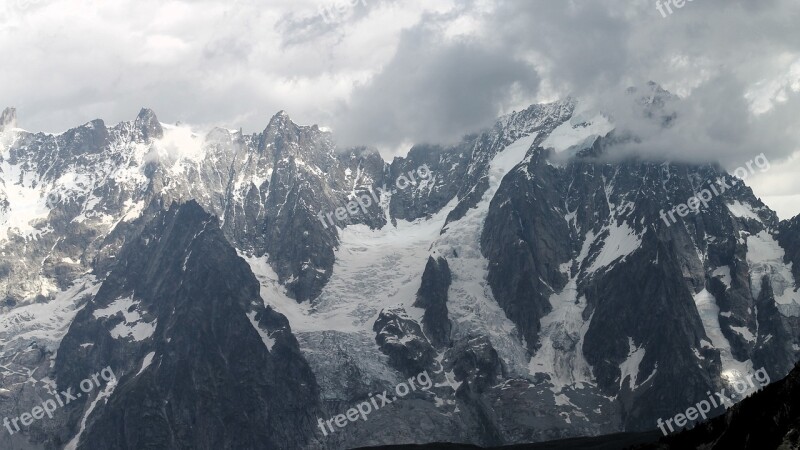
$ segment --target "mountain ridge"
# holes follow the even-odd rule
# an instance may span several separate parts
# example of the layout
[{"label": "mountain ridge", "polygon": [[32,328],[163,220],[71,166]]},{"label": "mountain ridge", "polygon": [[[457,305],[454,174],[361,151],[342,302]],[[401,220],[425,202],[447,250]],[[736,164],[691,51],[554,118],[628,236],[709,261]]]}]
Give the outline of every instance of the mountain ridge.
[{"label": "mountain ridge", "polygon": [[[78,381],[114,352],[133,352],[137,362],[153,347],[153,362],[167,344],[160,330],[168,322],[191,334],[191,323],[209,323],[160,306],[187,300],[179,295],[158,293],[167,285],[212,283],[215,274],[242,280],[241,286],[219,286],[195,298],[211,312],[219,300],[230,322],[244,324],[219,335],[270,361],[269,342],[282,331],[291,344],[274,362],[294,369],[272,376],[273,384],[306,383],[292,399],[304,425],[296,434],[271,442],[281,426],[251,442],[216,434],[209,442],[255,448],[263,445],[338,448],[396,443],[444,441],[493,445],[652,429],[658,419],[762,366],[776,380],[793,368],[798,356],[797,219],[783,222],[742,182],[716,166],[626,159],[612,162],[599,157],[623,140],[604,114],[577,113],[575,99],[527,107],[500,119],[494,126],[449,146],[419,145],[388,163],[376,151],[359,148],[337,151],[332,135],[316,126],[296,126],[284,111],[273,116],[262,132],[249,135],[216,127],[203,137],[184,127],[161,124],[153,111],[143,108],[134,120],[109,127],[97,120],[60,135],[32,134],[16,129],[0,134],[0,166],[4,181],[0,195],[0,250],[16,256],[0,265],[5,296],[0,313],[0,363],[20,373],[39,367],[43,378],[0,377],[14,403],[0,399],[0,411],[19,412],[54,379],[60,387]],[[141,419],[118,414],[145,396],[170,396],[128,382],[138,368],[115,358],[121,384],[97,410],[77,402],[61,422],[30,431],[34,444],[56,446],[74,439],[78,448],[89,448],[99,440],[186,443],[191,437],[165,434],[165,429],[189,429],[174,420],[193,410],[185,390],[175,417],[140,407]],[[431,374],[436,386],[328,437],[316,435],[315,417],[331,417],[423,370]],[[135,306],[142,327],[155,326],[154,334],[133,343],[105,318],[93,318],[94,302],[112,303],[130,294],[120,289],[140,275],[159,280]],[[213,217],[214,266],[181,271],[200,250],[177,244],[157,258],[155,236],[194,225],[194,217]],[[721,178],[731,186],[697,213],[666,224],[658,215],[693,196],[700,182]],[[318,216],[348,205],[363,194],[376,200],[329,227]],[[218,353],[215,341],[197,337],[176,350],[210,357]],[[115,436],[112,431],[126,420],[142,420],[142,436]],[[644,104],[645,116],[664,124],[662,97]],[[225,387],[209,381],[194,386],[225,402]],[[431,177],[404,185],[397,180],[424,165]],[[180,360],[161,376],[193,372],[191,360]],[[251,404],[258,411],[273,411],[276,405],[263,395]],[[86,359],[84,343],[103,349],[101,360]],[[253,373],[247,362],[211,366]],[[234,344],[221,355],[241,351]]]}]

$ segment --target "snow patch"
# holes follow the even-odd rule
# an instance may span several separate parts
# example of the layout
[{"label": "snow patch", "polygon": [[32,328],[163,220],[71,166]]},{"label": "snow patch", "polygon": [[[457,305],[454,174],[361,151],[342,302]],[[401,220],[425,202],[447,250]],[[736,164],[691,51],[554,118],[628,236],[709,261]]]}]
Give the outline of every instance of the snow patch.
[{"label": "snow patch", "polygon": [[621,371],[620,380],[620,388],[627,377],[629,380],[629,388],[632,390],[642,383],[637,383],[639,375],[639,371],[641,363],[645,356],[646,351],[644,347],[636,347],[632,338],[629,337],[629,353],[627,359],[619,366]]},{"label": "snow patch", "polygon": [[144,357],[141,368],[140,369],[135,376],[139,375],[151,365],[154,357],[155,356],[155,352],[150,352]]},{"label": "snow patch", "polygon": [[0,342],[3,352],[15,351],[20,345],[27,346],[32,342],[36,342],[51,351],[56,351],[68,328],[80,308],[80,303],[88,297],[95,295],[99,289],[100,284],[94,276],[86,276],[79,279],[68,289],[57,294],[53,300],[47,303],[36,303],[18,307],[0,316]]},{"label": "snow patch", "polygon": [[140,217],[145,207],[145,202],[141,201],[135,202],[129,199],[125,201],[124,206],[125,212],[120,221],[126,222],[130,222]]},{"label": "snow patch", "polygon": [[755,213],[752,206],[748,203],[743,203],[737,200],[736,200],[731,203],[726,204],[729,210],[735,217],[755,220],[760,222],[761,220],[759,216]]},{"label": "snow patch", "polygon": [[776,305],[782,315],[794,317],[800,316],[800,302],[797,298],[797,293],[795,289],[795,282],[792,272],[792,263],[784,263],[785,252],[771,234],[766,231],[762,231],[756,235],[747,236],[747,253],[746,257],[750,270],[751,293],[755,299],[760,295],[763,277],[767,276],[770,281],[774,294]]},{"label": "snow patch", "polygon": [[130,338],[136,341],[142,341],[149,338],[154,334],[157,324],[157,320],[150,322],[145,322],[138,310],[141,306],[139,300],[134,300],[132,296],[127,298],[121,298],[114,301],[105,308],[99,309],[94,311],[93,316],[97,319],[113,317],[122,314],[124,320],[109,331],[110,335],[115,339],[126,338]]},{"label": "snow patch", "polygon": [[726,289],[730,289],[732,280],[730,266],[724,266],[716,269],[712,272],[712,277],[717,278],[726,286]]},{"label": "snow patch", "polygon": [[[19,166],[9,164],[6,157],[0,156],[0,214],[0,241],[8,240],[10,232],[23,236],[26,240],[38,237],[43,232],[34,226],[48,217],[50,210],[47,204],[46,192],[37,182],[37,175],[33,172],[23,172]],[[2,206],[4,199],[8,203],[6,207]]]},{"label": "snow patch", "polygon": [[382,309],[403,307],[412,319],[419,321],[423,313],[422,309],[413,307],[431,244],[436,238],[445,222],[449,207],[429,219],[419,219],[412,222],[398,220],[396,227],[389,225],[375,231],[364,225],[355,225],[339,230],[340,240],[331,277],[318,297],[310,305],[307,301],[301,304],[287,296],[275,273],[264,258],[256,258],[240,254],[246,260],[261,283],[261,294],[265,303],[272,306],[287,317],[294,331],[299,332],[336,331],[353,333],[372,332],[372,327]]},{"label": "snow patch", "polygon": [[575,279],[571,279],[562,291],[551,295],[549,300],[552,310],[541,319],[540,346],[536,353],[530,360],[528,368],[530,374],[543,373],[549,374],[553,385],[553,392],[561,392],[565,388],[573,386],[580,388],[586,385],[593,385],[593,371],[583,354],[583,344],[585,335],[590,325],[591,319],[583,321],[582,314],[587,305],[585,297],[577,295],[577,284]]},{"label": "snow patch", "polygon": [[729,328],[741,336],[746,340],[752,343],[756,342],[757,339],[747,327],[734,327],[732,326]]},{"label": "snow patch", "polygon": [[[642,237],[626,223],[618,224],[613,219],[611,224],[605,226],[597,235],[602,237],[607,230],[608,234],[602,241],[602,249],[594,259],[591,265],[586,271],[588,275],[610,266],[620,260],[624,260],[628,256],[642,246]],[[585,242],[592,242],[595,234],[591,232],[587,234]],[[583,249],[587,254],[582,253],[582,256],[586,257],[590,248],[584,245]],[[584,260],[581,257],[579,261]]]},{"label": "snow patch", "polygon": [[563,152],[573,147],[583,148],[591,145],[597,137],[604,136],[614,129],[608,118],[601,114],[597,114],[590,118],[579,115],[574,115],[569,121],[565,122],[556,128],[541,145],[544,148],[552,148],[558,153]]},{"label": "snow patch", "polygon": [[254,311],[247,314],[248,319],[260,336],[265,345],[270,353],[275,343],[275,339],[271,338],[270,334],[266,331],[261,328],[255,318],[257,313]]},{"label": "snow patch", "polygon": [[708,290],[704,289],[693,296],[694,300],[696,306],[706,334],[711,341],[711,345],[720,352],[720,358],[722,367],[721,370],[722,375],[736,372],[745,373],[752,373],[752,361],[748,360],[743,362],[738,360],[733,356],[730,343],[724,335],[721,329],[719,318],[720,311],[715,298]]},{"label": "snow patch", "polygon": [[109,381],[103,391],[98,394],[87,409],[82,418],[78,432],[73,439],[68,442],[64,448],[64,450],[76,450],[80,440],[80,438],[85,430],[87,421],[101,399],[106,399],[106,403],[111,395],[112,395],[117,384],[117,379],[115,378]]}]

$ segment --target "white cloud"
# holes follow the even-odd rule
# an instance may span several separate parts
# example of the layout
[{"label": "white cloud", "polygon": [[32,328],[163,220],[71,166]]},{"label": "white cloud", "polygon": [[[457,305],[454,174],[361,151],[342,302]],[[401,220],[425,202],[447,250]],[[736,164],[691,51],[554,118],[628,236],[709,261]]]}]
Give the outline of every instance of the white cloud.
[{"label": "white cloud", "polygon": [[7,67],[16,68],[0,72],[0,96],[10,105],[18,106],[21,125],[34,130],[60,131],[98,117],[112,123],[131,119],[142,106],[152,107],[163,121],[241,127],[249,131],[260,131],[274,112],[286,108],[297,121],[328,123],[339,103],[346,100],[355,87],[366,82],[392,58],[403,29],[415,25],[425,13],[449,9],[448,1],[429,5],[421,0],[404,3],[367,1],[369,12],[350,23],[337,24],[328,31],[306,40],[294,40],[302,31],[289,26],[301,17],[319,20],[317,1],[197,1],[117,0],[113,2],[82,0],[41,0],[35,5],[0,17],[0,52]]}]

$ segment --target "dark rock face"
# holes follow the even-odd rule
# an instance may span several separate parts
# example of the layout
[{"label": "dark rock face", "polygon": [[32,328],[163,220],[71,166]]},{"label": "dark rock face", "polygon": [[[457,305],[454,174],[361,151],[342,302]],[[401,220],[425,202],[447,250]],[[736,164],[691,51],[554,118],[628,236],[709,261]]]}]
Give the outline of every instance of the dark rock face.
[{"label": "dark rock face", "polygon": [[83,419],[87,422],[78,448],[251,448],[296,448],[308,444],[313,432],[318,393],[314,376],[303,358],[286,318],[262,303],[258,284],[247,266],[225,240],[216,219],[191,202],[158,215],[119,255],[119,261],[92,302],[79,313],[62,343],[54,368],[60,388],[74,387],[88,375],[110,365],[119,380],[108,402],[90,410],[90,397],[68,405],[69,429],[76,430]]},{"label": "dark rock face", "polygon": [[496,299],[509,318],[517,324],[531,349],[536,347],[540,329],[539,320],[551,309],[547,298],[555,291],[563,288],[568,278],[560,270],[560,264],[566,262],[573,251],[576,234],[572,232],[564,219],[563,199],[566,195],[566,189],[556,170],[547,164],[539,164],[532,176],[538,181],[534,182],[522,172],[512,172],[501,185],[491,204],[481,238],[482,251],[490,262],[488,279]]},{"label": "dark rock face", "polygon": [[795,448],[800,444],[800,412],[797,407],[800,403],[800,367],[795,367],[786,378],[767,387],[729,409],[725,414],[697,426],[693,429],[663,438],[659,442],[635,447],[639,449],[675,449],[698,448],[717,450],[734,448],[746,450],[771,450]]},{"label": "dark rock face", "polygon": [[496,385],[503,380],[505,373],[501,359],[489,340],[484,336],[475,338],[460,340],[449,349],[442,365],[446,371],[453,371],[456,380],[463,383],[459,389],[479,394]]},{"label": "dark rock face", "polygon": [[[386,215],[381,205],[383,191],[390,191],[386,171],[387,166],[383,159],[377,151],[364,148],[357,148],[345,153],[340,153],[337,157],[344,171],[344,184],[352,190],[347,197],[348,200],[360,200],[358,210],[344,223],[363,223],[374,229],[379,229],[387,224]],[[333,227],[337,222],[327,224]]]},{"label": "dark rock face", "polygon": [[373,327],[376,334],[376,341],[382,351],[389,356],[390,363],[398,370],[407,376],[413,376],[430,367],[433,361],[434,350],[422,331],[418,323],[407,316],[404,310],[400,309],[381,311]]},{"label": "dark rock face", "polygon": [[495,409],[487,396],[483,394],[492,387],[501,383],[504,373],[503,364],[488,338],[483,336],[473,339],[468,338],[457,342],[447,352],[442,363],[445,373],[451,372],[460,385],[456,390],[456,398],[463,403],[465,421],[474,423],[481,437],[481,443],[485,445],[496,445],[504,442],[504,437],[494,413]]},{"label": "dark rock face", "polygon": [[[397,190],[392,196],[389,213],[394,220],[411,220],[427,217],[439,211],[456,196],[466,173],[474,141],[468,138],[459,144],[445,149],[441,146],[421,145],[413,147],[405,158],[395,158],[389,167],[387,177],[390,188]],[[427,178],[420,177],[420,172],[424,175],[426,171],[430,173]],[[412,186],[402,189],[408,179]]]},{"label": "dark rock face", "polygon": [[338,190],[344,188],[334,183],[328,186],[326,174],[333,173],[335,181],[344,178],[333,153],[333,146],[328,136],[316,127],[300,127],[292,123],[287,115],[282,112],[274,116],[260,137],[258,145],[259,151],[271,153],[274,160],[273,172],[270,181],[271,188],[265,206],[265,219],[260,232],[264,243],[263,252],[269,254],[274,268],[292,297],[301,302],[316,297],[328,278],[334,261],[333,248],[336,242],[335,230],[325,228],[317,217],[317,211],[324,210],[326,204],[333,206],[335,197],[328,191],[331,187]]},{"label": "dark rock face", "polygon": [[[777,375],[789,369],[797,354],[795,341],[797,318],[778,311],[769,276],[756,296],[748,275],[748,246],[773,241],[769,231],[777,228],[777,217],[760,202],[745,185],[716,168],[629,161],[611,164],[595,159],[620,137],[598,138],[593,146],[562,166],[553,166],[545,149],[535,149],[526,168],[511,172],[503,181],[492,203],[482,237],[482,247],[489,261],[489,284],[506,315],[517,324],[533,353],[554,348],[557,353],[584,355],[601,390],[618,398],[623,406],[626,430],[651,429],[656,419],[699,397],[723,383],[719,374],[738,361],[752,360],[755,367],[765,366]],[[562,298],[566,292],[574,304],[585,304],[581,317],[583,334],[552,329],[549,342],[542,342],[541,323],[551,311],[552,298]],[[721,179],[731,187],[708,202],[708,206],[668,226],[660,213],[693,197],[697,185]],[[733,204],[751,205],[753,216],[740,218],[730,211]],[[637,365],[634,375],[622,373],[621,367],[635,354]],[[706,298],[720,306],[716,313],[705,309]],[[718,347],[724,337],[731,348]],[[630,251],[616,251],[630,245]]]},{"label": "dark rock face", "polygon": [[[613,450],[622,448],[640,450],[694,449],[725,450],[733,448],[747,450],[773,450],[794,448],[800,445],[800,413],[797,408],[800,403],[800,368],[796,367],[786,378],[775,383],[754,394],[718,417],[698,425],[691,430],[664,437],[657,431],[642,433],[623,433],[612,435],[552,441],[547,443],[524,445],[525,449],[564,449],[585,448]],[[445,444],[430,444],[413,448],[431,449],[462,448],[449,446]],[[493,448],[520,448],[520,446],[492,447]],[[412,447],[397,446],[391,448],[412,448]]]},{"label": "dark rock face", "polygon": [[426,265],[421,284],[414,306],[424,308],[425,312],[422,322],[426,335],[434,345],[441,347],[449,345],[451,326],[447,312],[447,302],[448,292],[451,282],[451,273],[446,259],[430,257]]}]

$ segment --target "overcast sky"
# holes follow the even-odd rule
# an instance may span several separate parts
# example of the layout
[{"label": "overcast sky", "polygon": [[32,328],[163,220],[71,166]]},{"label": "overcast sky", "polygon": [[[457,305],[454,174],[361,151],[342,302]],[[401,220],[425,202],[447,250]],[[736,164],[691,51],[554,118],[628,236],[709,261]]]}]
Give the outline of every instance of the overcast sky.
[{"label": "overcast sky", "polygon": [[58,132],[99,117],[110,123],[133,119],[142,105],[154,109],[162,122],[182,121],[204,129],[215,125],[260,132],[274,113],[285,109],[296,123],[332,127],[342,146],[360,144],[377,147],[386,156],[405,151],[412,142],[447,142],[491,124],[497,116],[539,102],[573,96],[625,119],[618,106],[626,87],[652,80],[681,97],[678,124],[667,132],[646,133],[638,152],[681,159],[719,161],[732,170],[764,151],[774,164],[772,170],[749,182],[785,218],[800,211],[800,158],[789,159],[800,149],[800,0],[695,0],[662,15],[655,0],[476,0],[472,1],[424,0],[183,0],[1,0],[0,5],[0,52],[5,66],[0,73],[0,100],[18,108],[19,125],[27,130]]}]

